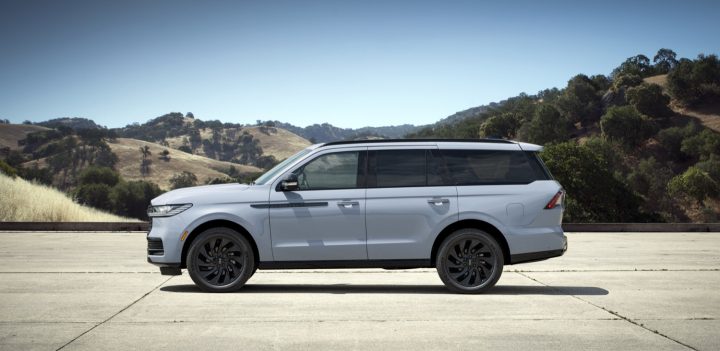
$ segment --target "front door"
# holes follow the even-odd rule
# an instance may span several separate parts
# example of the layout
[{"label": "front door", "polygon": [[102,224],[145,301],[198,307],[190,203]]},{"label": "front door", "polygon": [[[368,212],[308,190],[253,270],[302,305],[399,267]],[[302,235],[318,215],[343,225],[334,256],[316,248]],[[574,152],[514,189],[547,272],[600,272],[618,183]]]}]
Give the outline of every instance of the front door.
[{"label": "front door", "polygon": [[343,151],[329,150],[314,157],[291,172],[297,176],[299,187],[296,191],[281,191],[276,187],[280,180],[276,181],[270,195],[270,223],[274,261],[330,261],[367,260],[365,217],[365,168],[366,148],[352,148]]}]

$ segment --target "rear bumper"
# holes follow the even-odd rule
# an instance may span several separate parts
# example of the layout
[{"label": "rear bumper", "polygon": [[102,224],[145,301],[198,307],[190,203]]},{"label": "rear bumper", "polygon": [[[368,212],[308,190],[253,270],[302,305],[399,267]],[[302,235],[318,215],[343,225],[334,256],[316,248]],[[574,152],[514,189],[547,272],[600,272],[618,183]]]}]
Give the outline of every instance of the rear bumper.
[{"label": "rear bumper", "polygon": [[510,264],[514,264],[534,262],[548,259],[550,258],[562,256],[567,250],[568,246],[567,241],[567,237],[563,234],[563,243],[561,249],[533,252],[524,253],[516,254],[511,255],[510,260]]}]

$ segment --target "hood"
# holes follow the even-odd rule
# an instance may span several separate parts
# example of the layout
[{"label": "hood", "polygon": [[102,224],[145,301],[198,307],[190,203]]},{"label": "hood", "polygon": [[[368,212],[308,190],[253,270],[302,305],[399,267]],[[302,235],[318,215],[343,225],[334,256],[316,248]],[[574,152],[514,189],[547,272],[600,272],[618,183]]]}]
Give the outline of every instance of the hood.
[{"label": "hood", "polygon": [[251,187],[246,184],[230,183],[232,184],[223,184],[199,186],[178,189],[167,192],[155,198],[151,202],[152,205],[176,204],[191,203],[195,204],[212,203],[235,202],[241,201],[237,195]]}]

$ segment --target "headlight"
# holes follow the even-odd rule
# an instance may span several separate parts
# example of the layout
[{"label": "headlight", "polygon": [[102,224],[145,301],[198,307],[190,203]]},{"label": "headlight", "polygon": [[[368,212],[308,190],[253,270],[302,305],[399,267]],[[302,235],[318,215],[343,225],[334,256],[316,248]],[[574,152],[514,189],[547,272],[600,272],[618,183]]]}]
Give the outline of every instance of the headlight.
[{"label": "headlight", "polygon": [[167,217],[176,215],[192,207],[192,204],[172,204],[168,205],[149,206],[147,211],[148,217]]}]

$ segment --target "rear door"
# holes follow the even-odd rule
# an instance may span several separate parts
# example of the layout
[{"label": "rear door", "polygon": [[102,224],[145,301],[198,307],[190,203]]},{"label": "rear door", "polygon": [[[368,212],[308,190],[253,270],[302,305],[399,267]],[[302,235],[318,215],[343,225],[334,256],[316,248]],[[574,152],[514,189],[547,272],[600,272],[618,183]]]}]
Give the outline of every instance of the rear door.
[{"label": "rear door", "polygon": [[366,197],[367,253],[370,260],[422,259],[428,259],[436,235],[446,226],[456,221],[458,216],[457,189],[449,180],[435,146],[422,146],[418,147],[398,147],[368,148],[368,186]]}]

